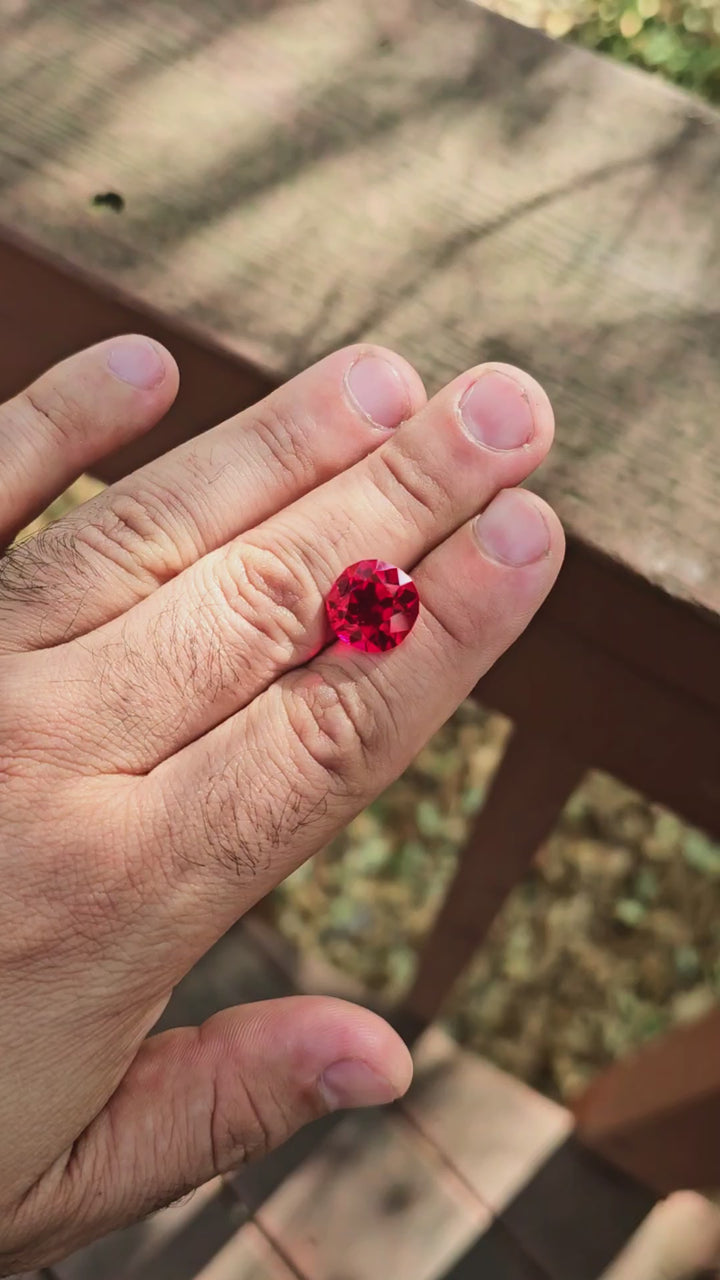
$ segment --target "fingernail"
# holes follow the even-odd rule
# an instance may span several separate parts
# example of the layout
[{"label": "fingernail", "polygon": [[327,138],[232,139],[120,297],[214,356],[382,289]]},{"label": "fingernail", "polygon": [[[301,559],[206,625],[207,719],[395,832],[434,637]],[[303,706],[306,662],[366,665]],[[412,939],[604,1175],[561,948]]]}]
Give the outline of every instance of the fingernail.
[{"label": "fingernail", "polygon": [[364,1062],[354,1059],[346,1059],[334,1063],[324,1071],[318,1082],[318,1088],[329,1110],[378,1105],[392,1102],[398,1095],[398,1091],[389,1080],[377,1073]]},{"label": "fingernail", "polygon": [[111,347],[107,357],[107,367],[118,379],[139,389],[151,389],[159,385],[165,377],[165,365],[157,349],[150,340],[140,337],[130,337],[122,340]]},{"label": "fingernail", "polygon": [[518,381],[499,371],[490,371],[479,378],[465,394],[460,403],[460,413],[464,426],[473,439],[490,448],[497,450],[506,450],[520,447],[530,440],[534,432],[534,421],[526,391]]},{"label": "fingernail", "polygon": [[522,490],[510,489],[500,492],[475,522],[475,530],[482,549],[493,559],[508,566],[519,567],[533,563],[549,553],[550,545],[550,535],[548,526],[538,506],[531,496]]},{"label": "fingernail", "polygon": [[409,399],[407,389],[398,371],[384,358],[374,355],[360,357],[350,368],[345,377],[345,385],[351,400],[374,425],[385,428],[396,428],[409,414]]}]

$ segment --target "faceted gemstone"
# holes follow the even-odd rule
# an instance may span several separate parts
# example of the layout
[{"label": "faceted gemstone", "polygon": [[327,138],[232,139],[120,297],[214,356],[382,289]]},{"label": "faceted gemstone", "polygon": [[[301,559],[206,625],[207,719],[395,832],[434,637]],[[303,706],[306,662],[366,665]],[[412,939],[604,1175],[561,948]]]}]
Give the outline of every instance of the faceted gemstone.
[{"label": "faceted gemstone", "polygon": [[381,560],[369,559],[357,562],[344,570],[331,588],[326,603],[327,613],[332,630],[340,641],[363,651],[377,653],[393,649],[405,639],[417,619],[419,608],[418,593],[410,576],[402,570]]}]

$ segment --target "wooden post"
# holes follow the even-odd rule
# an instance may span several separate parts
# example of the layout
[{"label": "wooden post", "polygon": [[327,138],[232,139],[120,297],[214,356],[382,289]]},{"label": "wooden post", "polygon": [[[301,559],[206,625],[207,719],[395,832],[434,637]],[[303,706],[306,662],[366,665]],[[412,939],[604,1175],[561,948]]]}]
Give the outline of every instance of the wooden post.
[{"label": "wooden post", "polygon": [[574,1105],[579,1135],[584,1143],[642,1181],[665,1193],[684,1188],[707,1189],[720,1187],[720,1008],[691,1025],[680,1027],[604,1071]]},{"label": "wooden post", "polygon": [[581,780],[586,768],[583,762],[535,730],[518,726],[515,730],[488,795],[460,859],[458,870],[440,914],[422,951],[416,979],[401,1012],[410,1025],[420,1026],[433,1020],[453,984],[487,934],[490,925],[511,890],[524,875],[541,843],[552,829],[568,797]]}]

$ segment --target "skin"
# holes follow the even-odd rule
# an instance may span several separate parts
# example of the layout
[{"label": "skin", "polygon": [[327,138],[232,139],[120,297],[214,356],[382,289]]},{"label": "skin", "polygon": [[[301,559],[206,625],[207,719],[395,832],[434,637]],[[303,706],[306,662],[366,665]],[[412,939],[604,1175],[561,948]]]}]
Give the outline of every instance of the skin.
[{"label": "skin", "polygon": [[[282,1142],[303,1123],[333,1108],[390,1102],[408,1088],[412,1062],[399,1037],[375,1014],[334,999],[293,998],[226,1010],[200,1026],[147,1037],[176,983],[228,927],[387,786],[524,628],[552,586],[563,556],[563,535],[556,516],[540,499],[516,488],[546,456],[554,427],[548,398],[529,376],[504,366],[482,366],[462,374],[427,403],[419,377],[399,356],[364,345],[333,354],[252,408],[143,468],[5,556],[0,571],[0,1275],[43,1264]],[[0,546],[92,461],[152,427],[174,399],[179,374],[169,353],[133,335],[99,345],[60,364],[0,410]],[[422,599],[419,621],[403,645],[378,658],[330,641],[322,601],[342,567],[368,555],[411,569]],[[487,442],[477,441],[468,404],[476,386],[475,413]]]}]

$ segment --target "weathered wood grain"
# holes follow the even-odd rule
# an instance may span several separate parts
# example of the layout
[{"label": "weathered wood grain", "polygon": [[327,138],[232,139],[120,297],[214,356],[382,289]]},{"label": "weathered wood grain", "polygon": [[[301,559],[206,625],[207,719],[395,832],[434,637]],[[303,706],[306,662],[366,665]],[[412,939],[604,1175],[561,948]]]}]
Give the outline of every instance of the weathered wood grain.
[{"label": "weathered wood grain", "polygon": [[[720,717],[712,704],[717,680],[717,657],[713,663],[708,645],[705,696],[689,696],[679,683],[652,678],[642,660],[642,644],[637,648],[639,663],[617,661],[603,646],[577,633],[575,623],[589,595],[588,587],[579,585],[575,610],[567,596],[565,626],[552,608],[543,607],[520,639],[500,659],[475,689],[480,701],[503,712],[526,729],[547,734],[550,748],[577,753],[579,759],[613,774],[698,825],[720,837],[720,779],[716,763],[720,757]],[[702,665],[702,646],[688,646],[683,660],[681,647],[675,644],[678,635],[673,629],[670,644],[686,667],[696,672]],[[608,596],[607,607],[619,604],[616,597]],[[658,649],[665,644],[665,634],[658,634]],[[685,621],[693,621],[688,609],[681,611]],[[688,638],[688,630],[680,625],[678,632]],[[632,615],[640,617],[640,607]]]},{"label": "weathered wood grain", "polygon": [[414,1051],[415,1073],[412,1087],[400,1106],[416,1128],[443,1153],[456,1175],[498,1214],[550,1156],[565,1142],[572,1128],[572,1119],[568,1111],[484,1060],[458,1047],[439,1027],[432,1027],[425,1033]]},{"label": "weathered wood grain", "polygon": [[197,1280],[313,1280],[298,1272],[296,1268],[290,1267],[277,1250],[255,1224],[249,1222],[219,1251],[197,1276]]},{"label": "weathered wood grain", "polygon": [[[415,361],[431,386],[484,356],[517,359],[545,381],[558,407],[558,447],[537,481],[575,534],[676,595],[717,610],[720,603],[717,415],[720,257],[720,127],[716,114],[678,91],[577,50],[562,47],[455,0],[245,0],[205,0],[180,14],[164,0],[124,7],[107,0],[47,6],[16,0],[2,27],[3,63],[0,103],[0,218],[163,311],[199,326],[281,379],[343,340],[373,337],[398,347]],[[125,198],[122,213],[91,206],[93,196],[112,188]]]},{"label": "weathered wood grain", "polygon": [[281,1242],[283,1253],[302,1274],[316,1280],[377,1280],[377,1276],[391,1276],[396,1280],[434,1280],[491,1224],[491,1211],[454,1175],[434,1146],[426,1141],[396,1113],[386,1112],[350,1115],[258,1211],[257,1220],[272,1239]]}]

